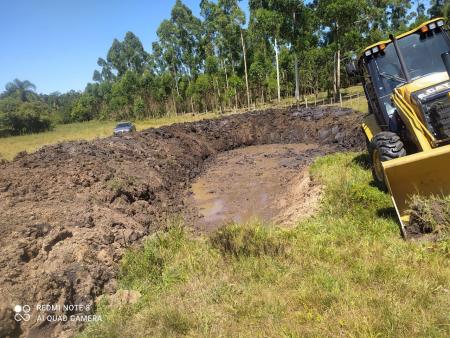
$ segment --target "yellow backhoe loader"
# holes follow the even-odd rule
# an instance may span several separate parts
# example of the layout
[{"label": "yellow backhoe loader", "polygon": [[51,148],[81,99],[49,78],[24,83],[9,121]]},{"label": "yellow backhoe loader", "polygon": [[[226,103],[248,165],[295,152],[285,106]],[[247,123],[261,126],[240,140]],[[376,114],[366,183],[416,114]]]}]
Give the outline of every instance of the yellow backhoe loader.
[{"label": "yellow backhoe loader", "polygon": [[366,137],[374,179],[379,186],[387,188],[390,192],[400,221],[403,236],[408,237],[406,227],[409,221],[408,210],[409,201],[413,195],[431,196],[450,195],[450,40],[446,21],[442,18],[434,18],[410,31],[395,37],[391,34],[388,40],[379,42],[366,48],[359,59],[346,65],[347,73],[351,76],[356,76],[362,81],[368,102],[369,110],[362,127]]}]

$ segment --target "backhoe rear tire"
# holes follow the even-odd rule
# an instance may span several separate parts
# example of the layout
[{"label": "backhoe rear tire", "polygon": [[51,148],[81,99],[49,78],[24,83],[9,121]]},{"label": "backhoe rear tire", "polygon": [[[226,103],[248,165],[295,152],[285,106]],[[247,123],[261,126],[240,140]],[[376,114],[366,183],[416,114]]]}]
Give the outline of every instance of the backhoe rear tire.
[{"label": "backhoe rear tire", "polygon": [[385,191],[387,190],[384,172],[381,162],[387,161],[405,156],[406,156],[406,151],[403,142],[397,134],[392,132],[380,132],[374,136],[369,144],[369,154],[372,165],[372,175],[378,187]]}]

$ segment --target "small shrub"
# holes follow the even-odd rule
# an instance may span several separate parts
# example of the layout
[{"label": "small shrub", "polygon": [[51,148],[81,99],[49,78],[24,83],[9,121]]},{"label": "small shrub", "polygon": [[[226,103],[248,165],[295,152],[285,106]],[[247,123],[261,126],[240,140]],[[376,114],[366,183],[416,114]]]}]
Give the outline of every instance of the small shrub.
[{"label": "small shrub", "polygon": [[286,250],[286,242],[281,239],[276,233],[276,232],[260,225],[252,224],[239,225],[235,224],[231,224],[216,231],[211,237],[211,241],[214,247],[220,250],[225,255],[230,255],[235,257],[246,256],[260,256],[265,255],[274,256],[283,255]]}]

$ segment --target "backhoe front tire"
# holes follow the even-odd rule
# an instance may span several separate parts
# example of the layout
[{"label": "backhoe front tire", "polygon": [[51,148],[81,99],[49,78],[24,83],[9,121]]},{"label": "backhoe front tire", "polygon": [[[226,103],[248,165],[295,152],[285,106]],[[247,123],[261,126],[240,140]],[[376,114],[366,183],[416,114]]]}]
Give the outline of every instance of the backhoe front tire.
[{"label": "backhoe front tire", "polygon": [[387,184],[386,186],[384,171],[381,162],[387,161],[405,156],[406,156],[406,151],[403,142],[397,134],[392,132],[380,132],[374,136],[369,144],[369,154],[372,165],[372,174],[377,186],[383,190],[387,190]]}]

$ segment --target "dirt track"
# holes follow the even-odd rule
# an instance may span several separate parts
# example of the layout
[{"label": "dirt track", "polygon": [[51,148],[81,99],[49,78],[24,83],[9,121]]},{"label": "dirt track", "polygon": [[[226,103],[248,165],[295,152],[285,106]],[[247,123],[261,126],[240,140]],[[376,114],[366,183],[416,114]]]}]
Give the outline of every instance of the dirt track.
[{"label": "dirt track", "polygon": [[13,307],[17,304],[65,304],[90,305],[90,311],[72,311],[65,314],[87,313],[92,310],[95,299],[99,294],[115,291],[119,260],[125,249],[147,235],[164,227],[166,218],[177,213],[185,214],[187,219],[195,220],[197,214],[184,205],[191,183],[204,169],[206,160],[226,151],[251,145],[309,143],[318,145],[317,155],[332,151],[360,149],[365,145],[359,130],[361,115],[344,109],[294,109],[258,112],[230,116],[220,119],[181,124],[144,131],[131,136],[106,138],[90,142],[72,142],[46,147],[35,153],[18,157],[13,162],[0,165],[0,335],[57,336],[70,336],[81,324],[73,322],[53,323],[37,320],[38,311],[31,310],[31,320],[18,325],[13,319]]}]

